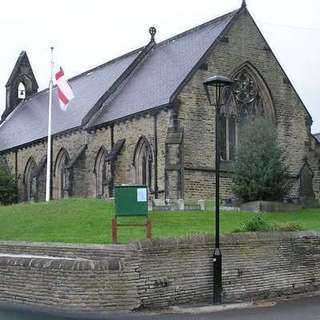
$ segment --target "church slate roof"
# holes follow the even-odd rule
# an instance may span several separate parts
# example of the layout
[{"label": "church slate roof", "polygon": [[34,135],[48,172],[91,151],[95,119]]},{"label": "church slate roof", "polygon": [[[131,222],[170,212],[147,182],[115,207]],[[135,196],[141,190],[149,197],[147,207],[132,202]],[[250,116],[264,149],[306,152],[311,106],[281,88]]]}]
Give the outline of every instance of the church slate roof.
[{"label": "church slate roof", "polygon": [[[80,126],[83,118],[96,102],[133,61],[141,51],[139,50],[119,58],[104,65],[82,74],[69,80],[75,95],[75,99],[71,101],[67,111],[65,112],[60,109],[58,100],[57,100],[54,87],[53,93],[52,134],[66,131]],[[0,151],[4,150],[38,140],[47,136],[48,108],[48,89],[47,89],[32,96],[18,105],[15,109],[0,126]]]},{"label": "church slate roof", "polygon": [[169,103],[172,96],[190,72],[215,41],[231,20],[235,13],[232,13],[193,29],[173,38],[160,43],[155,46],[145,61],[131,76],[130,80],[113,101],[105,103],[103,109],[99,118],[95,121],[94,125],[98,125],[131,115],[149,109]]},{"label": "church slate roof", "polygon": [[317,134],[313,134],[314,137],[319,144],[320,142],[320,133],[315,133]]},{"label": "church slate roof", "polygon": [[[135,64],[140,55],[143,59],[133,69],[119,85],[115,93],[107,98],[105,102],[89,120],[89,126],[93,127],[170,103],[173,96],[200,60],[206,53],[239,10],[237,10],[160,43],[154,44],[151,50],[148,46],[141,48],[73,78],[68,81],[73,89],[75,96],[66,112],[61,111],[54,91],[53,96],[53,134],[60,133],[81,127],[83,120],[90,112],[97,102],[128,69],[130,65]],[[30,97],[19,104],[0,126],[0,151],[6,150],[45,138],[47,134],[48,88]],[[142,56],[143,50],[148,47],[148,51],[145,56]]]}]

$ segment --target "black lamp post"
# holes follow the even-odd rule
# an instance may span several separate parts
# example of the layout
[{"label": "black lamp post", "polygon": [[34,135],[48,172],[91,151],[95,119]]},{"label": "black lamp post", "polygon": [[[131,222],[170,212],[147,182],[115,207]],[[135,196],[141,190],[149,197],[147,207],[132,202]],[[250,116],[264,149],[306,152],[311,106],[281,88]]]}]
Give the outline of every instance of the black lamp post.
[{"label": "black lamp post", "polygon": [[215,198],[215,247],[213,255],[213,303],[218,304],[222,303],[222,254],[220,248],[220,222],[219,189],[219,182],[220,160],[220,146],[221,142],[220,135],[220,111],[222,104],[221,97],[222,89],[229,86],[233,84],[233,81],[223,76],[214,76],[209,78],[203,83],[210,105],[215,106],[215,151],[215,179],[216,183]]}]

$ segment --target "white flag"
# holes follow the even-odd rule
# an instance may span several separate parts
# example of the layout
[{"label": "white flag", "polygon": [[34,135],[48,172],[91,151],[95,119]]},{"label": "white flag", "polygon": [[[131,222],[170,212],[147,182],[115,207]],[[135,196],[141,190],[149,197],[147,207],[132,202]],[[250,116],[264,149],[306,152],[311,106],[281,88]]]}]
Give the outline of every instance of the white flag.
[{"label": "white flag", "polygon": [[57,87],[57,95],[59,102],[61,110],[66,111],[69,103],[74,97],[73,91],[72,90],[70,86],[66,80],[64,76],[64,72],[62,68],[60,66],[60,70],[55,74],[56,83]]}]

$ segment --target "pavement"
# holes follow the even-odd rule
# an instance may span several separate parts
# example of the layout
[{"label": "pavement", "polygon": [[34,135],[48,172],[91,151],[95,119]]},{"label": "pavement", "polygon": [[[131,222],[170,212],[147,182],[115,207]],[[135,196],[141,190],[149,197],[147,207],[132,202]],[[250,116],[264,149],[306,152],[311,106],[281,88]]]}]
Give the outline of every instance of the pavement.
[{"label": "pavement", "polygon": [[168,308],[168,311],[173,313],[184,314],[197,314],[210,313],[227,311],[232,310],[237,310],[253,308],[260,307],[272,306],[275,305],[275,302],[262,302],[258,303],[252,302],[248,302],[244,303],[224,304],[217,305],[189,306],[184,305],[182,306],[175,306]]},{"label": "pavement", "polygon": [[100,315],[84,316],[64,316],[56,314],[52,315],[34,312],[9,309],[5,310],[0,308],[0,320],[69,320],[73,319],[94,320],[164,320],[230,320],[308,320],[320,320],[320,293],[318,294],[302,295],[287,299],[283,299],[275,301],[270,300],[262,301],[255,303],[244,303],[215,306],[211,305],[203,306],[180,306],[172,307],[166,310],[137,312],[129,313],[117,313]]}]

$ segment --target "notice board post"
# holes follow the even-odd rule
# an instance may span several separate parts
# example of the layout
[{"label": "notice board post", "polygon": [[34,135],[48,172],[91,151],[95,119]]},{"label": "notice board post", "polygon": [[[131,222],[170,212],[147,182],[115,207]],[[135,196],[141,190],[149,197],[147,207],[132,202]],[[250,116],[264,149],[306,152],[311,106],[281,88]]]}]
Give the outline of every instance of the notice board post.
[{"label": "notice board post", "polygon": [[[117,235],[118,227],[125,226],[135,227],[138,226],[144,226],[146,230],[146,237],[150,240],[152,235],[151,232],[151,221],[148,216],[148,191],[147,186],[143,185],[132,185],[130,186],[115,186],[114,192],[115,198],[115,216],[112,221],[112,243],[117,243]],[[144,224],[119,224],[117,218],[120,217],[144,217]]]}]

